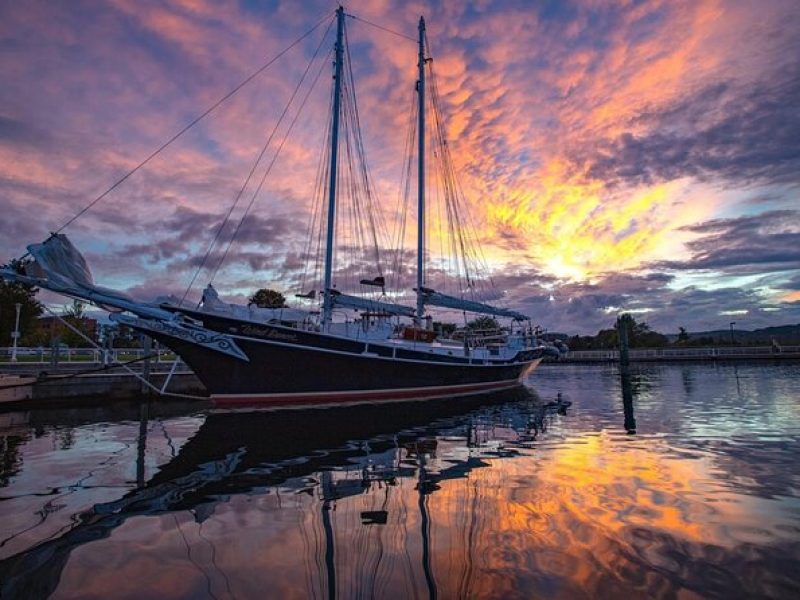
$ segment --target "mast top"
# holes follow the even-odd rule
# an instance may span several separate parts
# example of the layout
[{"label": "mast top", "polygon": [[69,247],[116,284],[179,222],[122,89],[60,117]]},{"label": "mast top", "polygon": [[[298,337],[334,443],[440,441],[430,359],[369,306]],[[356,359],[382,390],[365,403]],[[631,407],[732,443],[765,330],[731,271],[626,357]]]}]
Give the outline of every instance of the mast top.
[{"label": "mast top", "polygon": [[418,52],[419,52],[417,91],[418,99],[418,121],[417,128],[418,150],[418,200],[417,215],[418,219],[417,244],[417,296],[416,319],[418,324],[423,320],[425,308],[421,291],[425,284],[424,268],[425,238],[425,61],[425,26],[424,17],[420,16],[419,24]]}]

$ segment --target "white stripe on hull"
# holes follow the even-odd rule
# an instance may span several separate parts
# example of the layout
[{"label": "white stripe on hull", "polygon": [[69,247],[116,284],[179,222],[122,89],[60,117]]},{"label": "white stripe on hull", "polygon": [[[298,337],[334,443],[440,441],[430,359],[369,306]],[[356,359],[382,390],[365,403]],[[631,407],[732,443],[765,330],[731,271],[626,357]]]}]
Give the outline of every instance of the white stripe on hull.
[{"label": "white stripe on hull", "polygon": [[403,388],[376,390],[355,390],[316,392],[257,394],[211,394],[211,400],[218,406],[250,406],[255,405],[276,406],[343,405],[364,402],[386,402],[412,400],[424,400],[478,394],[509,389],[520,385],[520,378],[510,380],[443,386],[432,386],[416,388]]}]

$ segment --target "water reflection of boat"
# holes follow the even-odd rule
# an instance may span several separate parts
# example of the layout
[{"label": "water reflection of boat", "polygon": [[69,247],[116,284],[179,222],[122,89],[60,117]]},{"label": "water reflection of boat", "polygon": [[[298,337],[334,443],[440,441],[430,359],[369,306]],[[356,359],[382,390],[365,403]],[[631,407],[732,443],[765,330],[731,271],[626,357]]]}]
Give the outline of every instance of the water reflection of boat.
[{"label": "water reflection of boat", "polygon": [[[423,517],[422,541],[427,549],[429,528],[425,510],[428,495],[434,494],[443,480],[465,477],[472,469],[488,466],[479,456],[467,456],[460,460],[449,458],[444,468],[429,469],[426,462],[449,442],[436,438],[479,408],[511,406],[519,413],[544,415],[537,397],[525,387],[496,394],[466,398],[457,403],[443,401],[378,406],[370,405],[324,410],[269,412],[218,412],[209,414],[197,432],[174,457],[147,481],[117,500],[96,505],[74,518],[76,524],[61,536],[38,544],[26,551],[0,561],[0,597],[46,597],[55,590],[71,552],[82,545],[105,538],[132,517],[151,516],[190,509],[199,522],[213,515],[216,505],[237,494],[262,494],[266,488],[285,486],[314,494],[322,503],[321,519],[330,548],[326,555],[328,585],[335,581],[333,535],[328,508],[338,500],[361,493],[375,485],[390,487],[398,478],[418,478],[419,509]],[[365,527],[386,523],[387,511],[385,507],[360,515]],[[519,419],[525,427],[530,421]],[[467,438],[479,437],[469,432]]]}]

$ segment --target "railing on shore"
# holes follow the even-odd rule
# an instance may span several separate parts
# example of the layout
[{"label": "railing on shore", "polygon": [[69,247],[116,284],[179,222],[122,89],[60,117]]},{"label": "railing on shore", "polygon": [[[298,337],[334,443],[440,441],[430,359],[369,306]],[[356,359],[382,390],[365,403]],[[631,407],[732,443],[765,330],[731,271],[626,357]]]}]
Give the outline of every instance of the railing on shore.
[{"label": "railing on shore", "polygon": [[[16,353],[16,364],[50,364],[54,362],[63,363],[106,364],[117,362],[125,362],[145,358],[146,350],[139,348],[118,348],[106,350],[100,350],[92,348],[69,348],[63,347],[56,349],[49,347],[18,347]],[[151,363],[173,363],[177,356],[169,350],[163,349],[149,352],[152,356]],[[8,363],[12,362],[13,349],[10,347],[0,348],[0,363]]]},{"label": "railing on shore", "polygon": [[[629,351],[630,360],[635,361],[704,360],[715,360],[757,358],[800,358],[800,346],[783,346],[779,347],[767,346],[734,346],[726,347],[693,347],[679,348],[673,347],[641,349],[633,349]],[[582,350],[572,351],[562,360],[568,362],[619,362],[619,350]]]}]

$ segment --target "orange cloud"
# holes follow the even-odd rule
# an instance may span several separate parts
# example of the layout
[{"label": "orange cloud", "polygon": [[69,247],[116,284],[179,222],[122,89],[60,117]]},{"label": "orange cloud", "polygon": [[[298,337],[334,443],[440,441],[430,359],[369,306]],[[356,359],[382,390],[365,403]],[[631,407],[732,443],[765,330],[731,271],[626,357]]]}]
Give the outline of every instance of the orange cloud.
[{"label": "orange cloud", "polygon": [[780,302],[800,302],[800,290],[792,291],[785,294],[780,297]]}]

